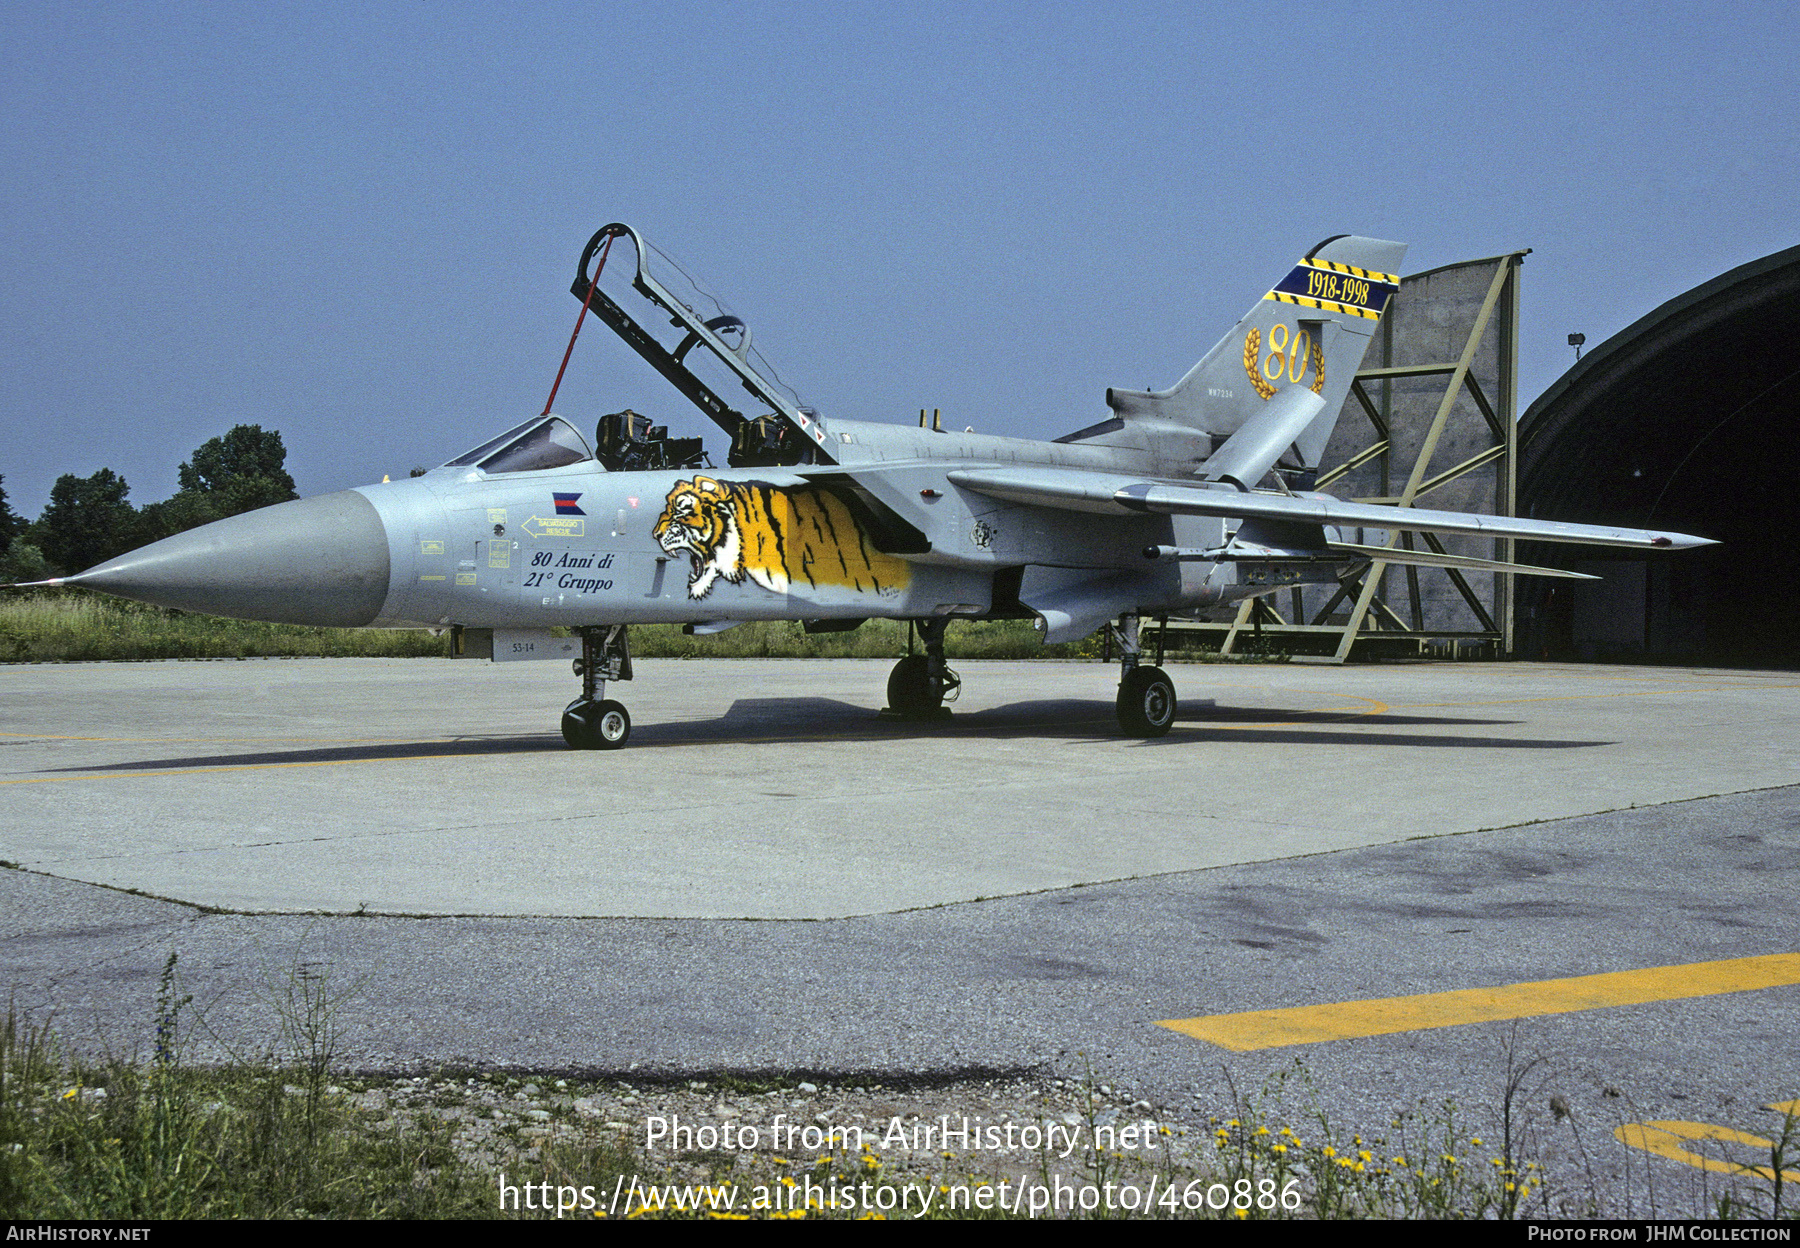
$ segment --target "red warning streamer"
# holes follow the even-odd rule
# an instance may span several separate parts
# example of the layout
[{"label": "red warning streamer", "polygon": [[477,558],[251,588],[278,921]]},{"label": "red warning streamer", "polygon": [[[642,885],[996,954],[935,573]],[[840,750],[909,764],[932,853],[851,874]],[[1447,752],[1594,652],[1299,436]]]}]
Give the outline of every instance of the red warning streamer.
[{"label": "red warning streamer", "polygon": [[609,235],[605,241],[599,254],[589,291],[577,320],[544,409],[541,415],[549,415],[583,322],[591,304],[614,237]]}]

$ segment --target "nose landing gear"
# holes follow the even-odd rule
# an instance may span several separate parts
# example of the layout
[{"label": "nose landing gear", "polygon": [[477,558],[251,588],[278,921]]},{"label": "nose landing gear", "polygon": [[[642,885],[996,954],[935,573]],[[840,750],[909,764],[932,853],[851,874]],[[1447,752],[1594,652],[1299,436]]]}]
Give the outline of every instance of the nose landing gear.
[{"label": "nose landing gear", "polygon": [[626,744],[630,733],[630,716],[619,701],[604,698],[605,682],[632,679],[626,625],[607,625],[579,629],[583,647],[582,658],[574,662],[574,673],[582,678],[582,695],[564,709],[560,729],[570,749],[617,749]]},{"label": "nose landing gear", "polygon": [[627,742],[630,731],[630,717],[624,706],[615,700],[608,699],[597,701],[578,698],[566,708],[562,715],[561,728],[566,743],[573,749],[618,749]]}]

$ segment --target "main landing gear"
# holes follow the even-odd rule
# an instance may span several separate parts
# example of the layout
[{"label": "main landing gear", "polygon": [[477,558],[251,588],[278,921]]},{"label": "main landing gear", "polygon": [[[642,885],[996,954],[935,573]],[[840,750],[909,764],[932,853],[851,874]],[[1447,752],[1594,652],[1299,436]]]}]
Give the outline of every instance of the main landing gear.
[{"label": "main landing gear", "polygon": [[574,662],[574,673],[582,678],[582,695],[564,709],[561,724],[562,734],[570,749],[618,749],[627,742],[630,732],[630,716],[619,701],[604,698],[605,682],[631,680],[632,672],[625,624],[579,628],[583,649],[582,658]]},{"label": "main landing gear", "polygon": [[[1170,730],[1176,716],[1177,702],[1172,682],[1160,666],[1140,665],[1139,616],[1132,614],[1121,617],[1117,624],[1111,626],[1111,634],[1121,651],[1121,675],[1116,706],[1118,720],[1123,731],[1130,736],[1152,738],[1163,736]],[[1158,662],[1162,658],[1159,640]]]},{"label": "main landing gear", "polygon": [[885,713],[908,719],[930,719],[949,715],[944,704],[955,700],[960,691],[961,677],[945,665],[944,640],[948,620],[940,617],[913,622],[909,627],[914,628],[925,644],[926,654],[909,654],[897,663],[890,674],[887,686],[888,706]]}]

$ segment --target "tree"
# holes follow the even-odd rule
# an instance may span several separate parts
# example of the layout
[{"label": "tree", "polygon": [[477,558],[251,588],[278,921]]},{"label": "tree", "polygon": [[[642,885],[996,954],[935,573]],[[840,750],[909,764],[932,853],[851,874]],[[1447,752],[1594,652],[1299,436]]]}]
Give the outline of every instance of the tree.
[{"label": "tree", "polygon": [[259,425],[237,425],[221,437],[211,439],[196,450],[191,461],[181,464],[177,474],[182,491],[205,495],[222,517],[298,498],[294,482],[285,469],[285,448],[278,430],[263,431]]},{"label": "tree", "polygon": [[146,544],[223,518],[225,513],[221,511],[212,496],[200,491],[181,491],[166,500],[145,505],[140,511],[139,544]]},{"label": "tree", "polygon": [[38,548],[25,540],[15,538],[4,554],[0,554],[0,584],[7,584],[33,582],[49,579],[54,573]]},{"label": "tree", "polygon": [[0,556],[10,548],[12,541],[26,528],[26,521],[13,512],[8,502],[3,486],[4,476],[0,474]]},{"label": "tree", "polygon": [[258,425],[238,425],[222,436],[206,441],[178,470],[179,492],[164,502],[147,505],[142,512],[141,538],[146,543],[236,514],[298,498],[293,481],[285,469],[285,448],[278,430],[263,431]]},{"label": "tree", "polygon": [[138,514],[126,499],[130,490],[125,480],[107,467],[83,479],[68,473],[57,479],[48,505],[35,526],[44,556],[65,573],[77,573],[139,545]]},{"label": "tree", "polygon": [[4,476],[0,474],[0,583],[24,582],[46,579],[50,574],[41,551],[21,538],[29,524],[11,509],[3,487]]}]

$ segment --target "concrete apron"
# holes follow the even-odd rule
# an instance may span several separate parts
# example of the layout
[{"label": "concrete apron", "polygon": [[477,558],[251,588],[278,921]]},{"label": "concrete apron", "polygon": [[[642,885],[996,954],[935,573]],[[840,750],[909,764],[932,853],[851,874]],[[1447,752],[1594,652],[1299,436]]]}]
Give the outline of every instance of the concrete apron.
[{"label": "concrete apron", "polygon": [[34,871],[222,909],[285,912],[827,919],[1314,853],[1792,784],[1800,751],[1800,673],[1532,664],[1170,666],[1183,705],[1174,731],[1156,742],[1122,738],[1113,715],[1116,668],[1074,663],[960,662],[964,692],[947,724],[880,720],[887,661],[641,660],[635,681],[608,688],[633,714],[631,744],[617,752],[569,752],[555,726],[576,685],[563,663],[495,664],[430,660],[254,660],[0,667],[0,857]]}]

